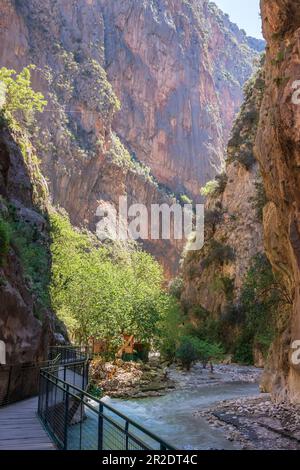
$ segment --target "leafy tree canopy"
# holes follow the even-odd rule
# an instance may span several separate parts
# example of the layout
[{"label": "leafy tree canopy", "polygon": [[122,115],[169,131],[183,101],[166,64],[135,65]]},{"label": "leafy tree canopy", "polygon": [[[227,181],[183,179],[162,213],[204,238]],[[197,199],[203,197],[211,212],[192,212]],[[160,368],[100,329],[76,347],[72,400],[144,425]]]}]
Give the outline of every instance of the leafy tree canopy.
[{"label": "leafy tree canopy", "polygon": [[170,297],[162,290],[163,276],[162,271],[158,263],[147,253],[137,250],[132,250],[129,254],[120,252],[116,255],[111,249],[100,245],[90,234],[74,230],[67,217],[56,213],[50,214],[52,238],[52,280],[51,291],[52,303],[61,318],[66,324],[73,336],[85,342],[90,335],[100,339],[105,339],[116,346],[120,341],[123,334],[133,334],[138,339],[145,342],[151,342],[158,333],[159,323],[165,315],[170,305]]}]

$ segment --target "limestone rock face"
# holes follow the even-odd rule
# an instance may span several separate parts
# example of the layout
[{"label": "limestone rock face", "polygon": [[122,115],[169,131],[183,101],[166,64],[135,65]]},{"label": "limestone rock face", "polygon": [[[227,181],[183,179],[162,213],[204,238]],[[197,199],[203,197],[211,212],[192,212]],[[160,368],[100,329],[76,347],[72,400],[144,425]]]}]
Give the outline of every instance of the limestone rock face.
[{"label": "limestone rock face", "polygon": [[[47,349],[53,338],[55,331],[55,318],[53,313],[48,309],[42,306],[32,291],[24,273],[18,250],[11,244],[7,257],[0,267],[0,339],[6,343],[7,364],[19,364],[29,362],[36,362],[47,359]],[[34,163],[29,160],[26,166],[24,159],[18,146],[10,133],[1,127],[0,134],[0,187],[1,203],[0,212],[2,217],[6,218],[9,204],[13,204],[18,218],[38,230],[42,237],[47,238],[47,224],[45,219],[36,209],[38,203],[33,186],[31,170],[34,170]],[[34,314],[38,309],[40,313],[40,319]],[[45,266],[45,270],[51,269],[49,266]]]},{"label": "limestone rock face", "polygon": [[[247,37],[214,6],[205,0],[188,2],[184,0],[57,0],[30,0],[26,1],[2,0],[0,8],[0,64],[19,70],[30,63],[38,65],[33,75],[33,86],[44,93],[49,103],[38,125],[39,129],[33,129],[34,144],[41,159],[43,172],[48,179],[53,202],[65,208],[70,215],[72,223],[95,230],[95,213],[100,201],[113,201],[117,192],[147,205],[170,199],[162,185],[167,186],[174,192],[182,192],[198,197],[201,185],[219,171],[223,164],[223,152],[233,118],[241,103],[243,84],[253,70],[253,61],[265,44]],[[174,274],[178,266],[179,251],[177,242],[158,242],[144,244],[165,266],[167,274]],[[138,162],[143,162],[149,167],[159,186],[148,179],[149,172]]]},{"label": "limestone rock face", "polygon": [[265,189],[269,202],[264,210],[264,227],[266,251],[275,271],[278,273],[289,292],[293,305],[293,311],[290,317],[287,312],[281,312],[284,318],[281,338],[274,344],[271,359],[265,377],[265,388],[272,391],[277,400],[288,399],[294,402],[300,402],[300,368],[291,362],[292,342],[300,339],[300,222],[299,163],[300,141],[300,108],[297,99],[299,95],[293,97],[300,75],[300,7],[299,1],[281,0],[261,1],[264,34],[268,44],[266,59],[266,92],[263,102],[258,134],[256,142],[256,154],[261,166]]},{"label": "limestone rock face", "polygon": [[264,47],[263,42],[254,43],[242,32],[214,5],[207,1],[157,0],[128,0],[113,2],[101,0],[105,27],[105,54],[108,76],[122,103],[122,108],[113,121],[113,126],[132,151],[137,155],[138,159],[149,165],[158,180],[177,192],[182,191],[198,198],[200,187],[222,169],[224,162],[224,153],[233,120],[242,102],[242,87],[253,69],[252,61]]},{"label": "limestone rock face", "polygon": [[[256,134],[260,108],[263,94],[264,73],[260,70],[247,87],[245,101],[234,125],[228,148],[226,170],[218,179],[218,185],[207,198],[205,210],[205,244],[202,250],[188,253],[184,259],[183,268],[184,287],[181,298],[182,304],[195,326],[203,321],[203,311],[207,312],[211,319],[219,320],[228,306],[238,305],[242,287],[253,258],[259,253],[263,253],[263,229],[256,204],[258,187],[261,183],[258,164],[254,159],[253,150]],[[259,353],[254,350],[254,357],[258,357]],[[230,333],[233,337],[235,333],[234,329]]]}]

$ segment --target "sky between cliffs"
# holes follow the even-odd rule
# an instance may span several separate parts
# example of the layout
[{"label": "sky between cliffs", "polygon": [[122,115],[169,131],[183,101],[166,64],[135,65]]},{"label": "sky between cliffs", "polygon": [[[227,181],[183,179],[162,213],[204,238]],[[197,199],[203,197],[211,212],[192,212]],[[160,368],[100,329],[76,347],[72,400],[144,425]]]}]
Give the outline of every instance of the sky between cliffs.
[{"label": "sky between cliffs", "polygon": [[260,0],[213,0],[223,12],[228,13],[232,22],[236,23],[240,28],[245,30],[249,36],[251,36],[262,39],[261,25],[260,10]]}]

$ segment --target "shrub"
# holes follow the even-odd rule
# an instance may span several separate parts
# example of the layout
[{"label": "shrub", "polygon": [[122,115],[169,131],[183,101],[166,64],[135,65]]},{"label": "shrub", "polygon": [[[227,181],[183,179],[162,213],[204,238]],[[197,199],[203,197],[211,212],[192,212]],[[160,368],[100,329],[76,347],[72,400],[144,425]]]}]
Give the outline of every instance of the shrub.
[{"label": "shrub", "polygon": [[199,356],[198,352],[194,343],[192,339],[188,337],[183,337],[179,346],[176,352],[176,358],[180,361],[182,365],[186,370],[190,370],[192,364],[198,360]]},{"label": "shrub", "polygon": [[201,340],[197,338],[194,338],[193,342],[198,354],[199,359],[202,363],[202,364],[205,369],[208,363],[209,362],[215,360],[219,360],[223,357],[224,353],[222,346],[216,343],[210,343],[209,341],[205,340]]},{"label": "shrub", "polygon": [[181,296],[181,295],[184,285],[183,279],[181,277],[177,277],[171,281],[169,285],[169,293],[174,297],[179,300]]},{"label": "shrub", "polygon": [[235,347],[233,355],[233,360],[238,363],[250,365],[251,364],[253,364],[253,345],[250,336],[246,334],[242,334],[238,339],[235,345]]},{"label": "shrub", "polygon": [[9,224],[6,222],[1,218],[0,219],[0,265],[2,265],[4,260],[6,257],[8,253],[10,244],[10,231]]},{"label": "shrub", "polygon": [[233,300],[234,286],[234,279],[230,278],[226,276],[222,276],[218,278],[217,278],[215,282],[215,286],[216,290],[220,290],[223,291],[226,297],[227,301],[231,301]]},{"label": "shrub", "polygon": [[223,325],[226,324],[230,326],[244,325],[246,317],[244,308],[240,305],[228,304],[230,305],[227,305],[222,313],[221,317],[221,321]]},{"label": "shrub", "polygon": [[223,172],[215,177],[215,179],[208,182],[206,184],[201,190],[200,192],[202,196],[206,197],[210,196],[212,197],[216,197],[223,193],[226,187],[227,182],[228,178],[225,172]]},{"label": "shrub", "polygon": [[223,194],[223,191],[224,193],[228,181],[228,177],[225,172],[222,173],[216,176],[216,178],[215,178],[218,183],[218,193]]},{"label": "shrub", "polygon": [[200,192],[202,196],[207,197],[207,196],[214,195],[218,188],[218,183],[216,180],[212,180],[212,181],[207,182],[205,186],[202,188]]},{"label": "shrub", "polygon": [[188,196],[184,194],[181,194],[180,196],[180,200],[183,205],[188,204],[192,204],[193,201]]},{"label": "shrub", "polygon": [[235,258],[235,254],[233,248],[229,246],[221,244],[215,240],[212,240],[209,252],[207,257],[203,260],[202,265],[205,268],[209,267],[210,265],[214,263],[223,264],[234,260]]},{"label": "shrub", "polygon": [[259,116],[259,112],[255,109],[251,109],[253,110],[250,110],[246,113],[244,118],[246,122],[250,124],[250,126],[256,125],[258,122]]},{"label": "shrub", "polygon": [[31,290],[42,304],[48,307],[50,304],[49,292],[50,276],[49,272],[50,260],[50,255],[48,247],[37,228],[27,223],[17,219],[11,220],[11,228],[12,232],[11,237],[12,244],[18,253],[20,258],[25,276]]},{"label": "shrub", "polygon": [[268,201],[267,200],[266,194],[263,183],[259,181],[255,183],[256,192],[255,196],[252,201],[253,201],[253,207],[256,211],[256,213],[258,220],[262,222],[263,220],[263,210]]},{"label": "shrub", "polygon": [[170,362],[174,361],[176,355],[176,351],[179,345],[182,334],[183,316],[180,310],[178,303],[174,300],[170,304],[170,306],[165,316],[160,325],[160,331],[158,343],[158,348],[163,358],[164,359]]},{"label": "shrub", "polygon": [[192,364],[198,360],[202,362],[203,368],[207,368],[206,367],[209,361],[217,360],[221,359],[224,353],[223,348],[218,344],[214,342],[210,342],[206,340],[201,339],[195,336],[183,336],[180,345],[176,353],[176,356],[180,361],[183,367],[189,370]]},{"label": "shrub", "polygon": [[214,231],[215,231],[216,227],[222,220],[223,215],[221,211],[218,209],[210,209],[205,211],[205,216],[204,221],[205,225],[209,227]]},{"label": "shrub", "polygon": [[245,151],[241,152],[241,153],[238,160],[246,169],[246,170],[250,171],[254,164],[255,164],[256,160],[255,158],[252,150],[247,150],[249,151]]}]

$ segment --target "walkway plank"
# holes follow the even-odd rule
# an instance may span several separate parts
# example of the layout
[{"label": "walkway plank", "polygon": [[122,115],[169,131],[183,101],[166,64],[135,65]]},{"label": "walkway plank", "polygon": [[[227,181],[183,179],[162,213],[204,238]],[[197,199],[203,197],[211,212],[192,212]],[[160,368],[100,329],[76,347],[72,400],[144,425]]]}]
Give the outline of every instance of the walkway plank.
[{"label": "walkway plank", "polygon": [[16,403],[0,409],[0,450],[55,450],[55,447],[39,420],[37,416],[37,412],[38,398],[32,398],[30,399]]}]

